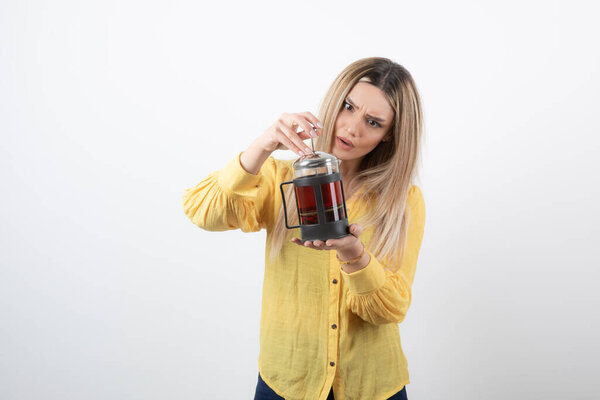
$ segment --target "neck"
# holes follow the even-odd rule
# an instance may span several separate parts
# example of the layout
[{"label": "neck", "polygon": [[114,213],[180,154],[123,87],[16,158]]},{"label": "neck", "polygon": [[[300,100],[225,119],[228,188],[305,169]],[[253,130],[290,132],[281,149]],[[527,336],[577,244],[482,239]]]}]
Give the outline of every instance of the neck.
[{"label": "neck", "polygon": [[343,160],[340,166],[340,171],[344,180],[347,178],[349,180],[351,179],[357,174],[359,165],[360,163],[360,159],[355,159],[353,160]]},{"label": "neck", "polygon": [[345,160],[341,163],[340,170],[341,174],[344,181],[349,183],[357,174],[360,160]]}]

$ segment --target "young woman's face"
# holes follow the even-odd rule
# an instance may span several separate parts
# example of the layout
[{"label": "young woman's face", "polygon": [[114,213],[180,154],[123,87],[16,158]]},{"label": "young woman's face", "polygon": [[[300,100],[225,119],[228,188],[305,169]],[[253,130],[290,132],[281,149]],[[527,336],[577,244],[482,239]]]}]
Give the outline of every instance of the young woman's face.
[{"label": "young woman's face", "polygon": [[336,120],[334,130],[335,139],[332,153],[340,160],[356,160],[361,159],[372,150],[385,138],[389,138],[390,129],[393,123],[394,111],[381,90],[372,84],[364,82],[358,82],[349,93],[345,100]]}]

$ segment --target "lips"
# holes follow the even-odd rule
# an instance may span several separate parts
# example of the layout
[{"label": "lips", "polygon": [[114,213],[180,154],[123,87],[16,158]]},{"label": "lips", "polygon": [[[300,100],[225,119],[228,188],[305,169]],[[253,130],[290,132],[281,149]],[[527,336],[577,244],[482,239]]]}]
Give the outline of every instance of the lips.
[{"label": "lips", "polygon": [[346,138],[339,136],[338,135],[338,139],[339,139],[345,144],[351,147],[354,147],[354,145],[351,141]]}]

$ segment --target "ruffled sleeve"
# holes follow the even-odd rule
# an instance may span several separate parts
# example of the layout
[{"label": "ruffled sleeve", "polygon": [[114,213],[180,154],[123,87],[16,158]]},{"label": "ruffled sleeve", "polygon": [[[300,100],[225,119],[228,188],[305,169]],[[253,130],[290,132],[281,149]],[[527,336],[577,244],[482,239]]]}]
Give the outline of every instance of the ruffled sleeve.
[{"label": "ruffled sleeve", "polygon": [[236,229],[240,229],[245,232],[254,232],[267,227],[271,220],[271,212],[274,192],[274,185],[273,181],[277,167],[273,157],[269,157],[255,176],[242,168],[240,161],[241,152],[222,169],[211,173],[196,185],[184,191],[183,196],[183,204],[184,212],[193,223],[199,227],[208,231],[220,231]]},{"label": "ruffled sleeve", "polygon": [[347,301],[347,307],[354,313],[366,321],[373,324],[399,323],[403,321],[411,303],[411,288],[414,278],[418,256],[420,249],[424,231],[425,217],[425,206],[421,190],[416,186],[412,186],[409,190],[407,205],[409,212],[409,220],[407,245],[403,259],[399,268],[382,264],[369,250],[370,262],[366,267],[358,271],[351,273],[341,272],[344,282],[348,286]]}]

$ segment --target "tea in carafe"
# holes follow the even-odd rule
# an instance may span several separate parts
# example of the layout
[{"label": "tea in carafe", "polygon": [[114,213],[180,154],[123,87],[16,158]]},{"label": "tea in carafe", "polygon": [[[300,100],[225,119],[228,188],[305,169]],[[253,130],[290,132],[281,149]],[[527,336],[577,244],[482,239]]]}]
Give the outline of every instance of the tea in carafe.
[{"label": "tea in carafe", "polygon": [[[303,156],[293,163],[295,180],[281,183],[280,187],[283,200],[285,222],[287,229],[300,228],[302,240],[326,240],[332,238],[340,238],[349,234],[349,228],[342,179],[339,170],[339,162],[336,157],[330,154],[318,151],[311,154]],[[298,214],[299,225],[289,227],[287,219],[287,209],[283,185],[293,184]]]}]

